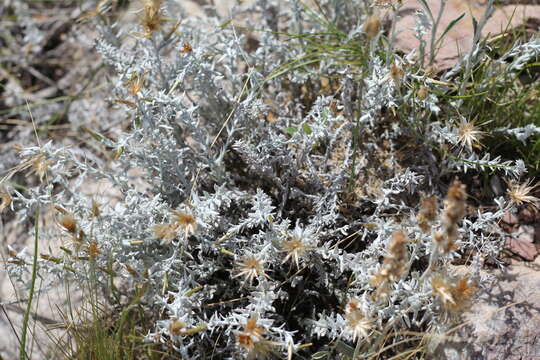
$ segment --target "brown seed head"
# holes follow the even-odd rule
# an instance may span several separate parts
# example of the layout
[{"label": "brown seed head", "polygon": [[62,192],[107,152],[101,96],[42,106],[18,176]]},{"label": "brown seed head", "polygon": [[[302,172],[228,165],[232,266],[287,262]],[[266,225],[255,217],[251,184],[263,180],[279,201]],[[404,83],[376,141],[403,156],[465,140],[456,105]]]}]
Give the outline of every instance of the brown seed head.
[{"label": "brown seed head", "polygon": [[457,240],[458,230],[457,223],[464,217],[466,210],[466,204],[467,194],[465,190],[465,186],[458,181],[455,181],[449,188],[445,202],[445,206],[442,223],[446,238],[452,240]]},{"label": "brown seed head", "polygon": [[2,211],[9,207],[12,202],[12,198],[10,194],[8,193],[0,193],[0,213],[4,212]]},{"label": "brown seed head", "polygon": [[101,252],[96,241],[92,241],[89,245],[87,249],[88,256],[92,259],[95,260],[97,257]]},{"label": "brown seed head", "polygon": [[476,282],[471,280],[467,275],[463,278],[458,280],[455,284],[452,291],[455,298],[459,300],[460,298],[462,302],[468,302],[475,294],[477,290],[476,287],[477,286]]},{"label": "brown seed head", "polygon": [[457,211],[456,216],[460,217],[464,216],[465,208],[465,202],[467,198],[467,194],[465,190],[465,185],[460,183],[459,181],[455,181],[448,189],[447,198],[447,206],[455,208],[453,211]]},{"label": "brown seed head", "polygon": [[36,174],[39,178],[41,183],[46,175],[48,170],[48,166],[54,163],[54,159],[48,159],[46,154],[41,153],[36,155],[35,155],[25,159],[21,164],[22,168],[32,167],[32,170],[28,173],[32,174],[32,173]]},{"label": "brown seed head", "polygon": [[396,86],[399,86],[404,75],[404,72],[401,67],[395,61],[390,68],[390,76]]},{"label": "brown seed head", "polygon": [[65,213],[67,214],[64,214],[60,217],[59,224],[68,232],[74,235],[76,234],[77,230],[77,224],[75,219],[73,215],[69,213]]},{"label": "brown seed head", "polygon": [[258,316],[252,316],[247,321],[242,332],[238,333],[237,338],[237,344],[241,346],[247,353],[247,359],[264,359],[272,352],[272,348],[280,344],[276,342],[266,340],[263,335],[267,332],[265,329],[257,325]]},{"label": "brown seed head", "polygon": [[300,268],[299,263],[301,258],[307,257],[307,252],[313,249],[311,246],[309,246],[302,242],[302,240],[295,237],[292,237],[290,240],[282,242],[281,245],[283,248],[282,252],[288,253],[283,261],[283,264],[290,259],[296,264],[297,268]]},{"label": "brown seed head", "polygon": [[407,258],[407,248],[406,244],[408,243],[408,239],[406,234],[402,231],[396,231],[393,235],[390,243],[388,247],[389,253],[385,259],[385,263],[394,263],[396,262],[401,263],[406,262]]},{"label": "brown seed head", "polygon": [[189,214],[174,210],[170,211],[173,215],[172,220],[174,224],[176,224],[178,228],[184,230],[184,235],[186,239],[192,234],[197,231],[197,221],[195,217]]},{"label": "brown seed head", "polygon": [[378,272],[371,278],[370,283],[377,289],[373,295],[374,298],[383,297],[388,296],[390,289],[389,284],[396,281],[404,274],[407,269],[407,263],[408,253],[407,248],[408,238],[405,232],[401,231],[395,231],[388,246],[388,252],[384,259],[383,263]]},{"label": "brown seed head", "polygon": [[268,277],[268,275],[266,275],[262,261],[254,256],[246,256],[239,262],[238,267],[238,273],[232,278],[240,277],[244,277],[246,283],[251,283],[255,279],[261,276]]},{"label": "brown seed head", "polygon": [[453,296],[452,291],[452,287],[448,279],[439,275],[435,275],[431,280],[432,290],[434,295],[438,297],[445,306],[448,306],[448,304],[455,304],[456,302]]},{"label": "brown seed head", "polygon": [[196,224],[196,220],[194,216],[179,211],[173,210],[171,212],[173,215],[173,221],[179,224],[179,226],[183,227],[192,226]]},{"label": "brown seed head", "polygon": [[376,12],[367,19],[363,26],[363,29],[369,39],[370,39],[376,36],[379,32],[379,30],[381,25],[381,21],[379,16]]},{"label": "brown seed head", "polygon": [[355,299],[351,299],[346,306],[345,315],[349,329],[353,335],[353,342],[357,339],[363,338],[367,338],[369,334],[367,333],[372,329],[373,325],[372,320],[365,316],[365,315],[361,309],[359,301]]},{"label": "brown seed head", "polygon": [[176,224],[157,224],[152,227],[152,231],[153,231],[156,238],[162,240],[162,243],[166,243],[170,242],[177,236],[178,232],[178,225]]},{"label": "brown seed head", "polygon": [[189,53],[193,51],[191,44],[186,42],[186,44],[185,42],[180,50],[180,53]]},{"label": "brown seed head", "polygon": [[128,91],[129,94],[134,95],[138,94],[143,87],[145,82],[144,75],[133,74],[129,80],[123,83],[123,85],[127,87]]},{"label": "brown seed head", "polygon": [[434,297],[435,295],[439,300],[443,309],[449,316],[455,316],[460,314],[470,306],[472,299],[476,292],[476,283],[468,277],[460,278],[451,278],[445,275],[437,274],[432,277],[431,284]]},{"label": "brown seed head", "polygon": [[183,321],[176,319],[174,319],[170,321],[169,326],[169,331],[171,335],[176,336],[184,336],[185,334],[185,330],[187,326]]},{"label": "brown seed head", "polygon": [[356,312],[357,311],[361,311],[360,302],[356,299],[352,299],[347,303],[345,312],[348,313]]},{"label": "brown seed head", "polygon": [[161,28],[162,21],[162,17],[161,10],[162,0],[145,0],[145,3],[141,20],[141,24],[146,32],[141,36],[145,37],[149,37],[155,32]]},{"label": "brown seed head", "polygon": [[262,339],[263,335],[265,332],[264,328],[257,327],[257,323],[258,317],[256,316],[251,316],[247,321],[245,326],[244,327],[244,333],[254,336],[255,339],[258,340]]},{"label": "brown seed head", "polygon": [[424,86],[421,86],[418,90],[416,94],[417,96],[420,100],[425,100],[427,97],[429,93],[429,91],[428,87]]},{"label": "brown seed head", "polygon": [[432,196],[433,197],[424,198],[421,203],[421,209],[418,215],[417,219],[419,226],[424,233],[427,233],[431,228],[431,223],[436,220],[438,210],[437,205],[437,201],[436,197]]},{"label": "brown seed head", "polygon": [[480,140],[486,135],[486,132],[480,130],[479,126],[474,123],[474,121],[467,121],[463,118],[457,129],[458,136],[459,142],[461,146],[466,147],[470,150],[474,147],[481,148],[481,144]]},{"label": "brown seed head", "polygon": [[520,206],[527,203],[537,207],[538,202],[540,201],[537,197],[532,195],[532,194],[537,188],[540,184],[531,185],[532,181],[530,180],[525,182],[521,184],[510,179],[507,183],[507,193],[510,199],[511,203],[515,206]]}]

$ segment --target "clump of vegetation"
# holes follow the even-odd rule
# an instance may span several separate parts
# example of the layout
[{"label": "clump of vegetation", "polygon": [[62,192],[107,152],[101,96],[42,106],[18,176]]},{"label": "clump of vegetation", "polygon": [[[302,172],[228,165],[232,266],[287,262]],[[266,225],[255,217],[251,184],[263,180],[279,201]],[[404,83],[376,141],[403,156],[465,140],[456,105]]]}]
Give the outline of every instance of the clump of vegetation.
[{"label": "clump of vegetation", "polygon": [[[43,278],[42,291],[66,281],[83,290],[89,305],[70,330],[74,345],[63,347],[66,358],[281,358],[342,359],[429,356],[429,334],[445,334],[457,324],[483,282],[479,269],[486,259],[498,263],[502,231],[497,222],[506,213],[537,199],[529,193],[516,197],[516,186],[534,190],[523,178],[527,170],[537,171],[538,107],[522,100],[538,90],[538,80],[523,84],[518,77],[539,60],[540,40],[534,37],[498,48],[499,54],[479,36],[484,19],[480,19],[473,48],[454,67],[436,76],[424,69],[425,59],[433,59],[435,49],[421,47],[423,53],[403,54],[393,48],[394,36],[369,3],[337,0],[317,1],[314,9],[297,0],[269,0],[235,8],[235,17],[226,22],[213,16],[176,18],[184,12],[178,3],[154,0],[143,3],[138,24],[112,25],[101,3],[82,17],[95,23],[99,36],[95,44],[108,70],[110,103],[122,117],[117,127],[106,132],[88,123],[80,125],[90,146],[70,149],[55,141],[19,148],[20,164],[5,174],[0,212],[12,208],[20,222],[37,222],[37,213],[52,213],[52,225],[36,231],[36,250],[32,257],[25,249],[11,250],[6,265],[11,277],[34,290],[36,275],[28,272],[32,265]],[[523,142],[522,159],[507,154],[491,141],[501,136],[507,145]],[[450,264],[466,254],[471,267],[469,275],[454,274]],[[490,178],[509,179],[510,197],[487,186]],[[116,192],[114,196],[83,191],[98,179]],[[497,118],[500,110],[521,113],[516,122]],[[416,30],[419,36],[438,24],[419,21]],[[491,205],[492,211],[474,211],[480,200]],[[26,186],[15,186],[20,175],[26,174]],[[506,103],[517,91],[524,96]],[[391,8],[397,17],[398,3]]]}]

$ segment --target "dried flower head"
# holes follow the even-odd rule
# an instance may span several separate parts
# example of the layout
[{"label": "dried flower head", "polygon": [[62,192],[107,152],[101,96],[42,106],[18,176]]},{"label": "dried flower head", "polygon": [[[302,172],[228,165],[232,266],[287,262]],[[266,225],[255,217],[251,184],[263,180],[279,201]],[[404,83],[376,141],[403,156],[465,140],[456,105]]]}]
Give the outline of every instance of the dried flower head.
[{"label": "dried flower head", "polygon": [[[41,183],[46,175],[48,171],[49,166],[54,163],[54,160],[50,158],[47,158],[47,154],[43,153],[39,153],[34,155],[30,155],[23,158],[23,161],[13,170],[17,171],[21,171],[31,167],[33,169],[28,174],[36,174],[39,178]],[[22,151],[22,149],[19,150]]]},{"label": "dried flower head", "polygon": [[372,285],[377,288],[373,296],[375,297],[384,296],[389,293],[389,284],[398,280],[404,273],[407,269],[407,259],[408,255],[407,246],[408,241],[407,236],[404,231],[395,231],[387,249],[388,251],[385,257],[382,265],[378,271],[371,280]]},{"label": "dried flower head", "polygon": [[466,203],[467,197],[466,189],[465,185],[458,181],[454,181],[447,191],[447,196],[445,202],[445,210],[444,215],[449,221],[454,222],[461,220],[465,214]]},{"label": "dried flower head", "polygon": [[255,342],[259,341],[263,338],[263,334],[266,332],[264,328],[257,327],[257,321],[258,317],[254,315],[249,318],[246,323],[244,327],[244,331],[238,335],[238,340],[239,344],[244,345],[251,346]]},{"label": "dried flower head", "polygon": [[237,344],[246,350],[248,359],[263,359],[272,353],[272,348],[280,344],[272,341],[265,340],[264,335],[267,331],[263,328],[258,326],[257,323],[258,317],[255,315],[249,318],[244,326],[243,331],[237,334]]},{"label": "dried flower head", "polygon": [[101,252],[96,241],[92,241],[88,246],[87,251],[88,256],[92,259],[95,260],[97,257]]},{"label": "dried flower head", "polygon": [[452,287],[448,280],[441,276],[437,275],[433,276],[431,282],[433,295],[438,297],[441,301],[443,305],[450,304],[454,304],[456,303],[452,293]]},{"label": "dried flower head", "polygon": [[2,213],[6,208],[10,206],[12,202],[12,198],[10,194],[8,193],[0,193],[0,213]]},{"label": "dried flower head", "polygon": [[180,53],[184,53],[183,54],[192,52],[193,50],[191,44],[186,42],[186,43],[183,44],[180,50]]},{"label": "dried flower head", "polygon": [[432,294],[438,298],[444,311],[451,316],[457,315],[465,310],[470,306],[472,298],[476,292],[476,283],[468,277],[460,278],[451,278],[445,275],[437,274],[431,278]]},{"label": "dried flower head", "polygon": [[426,233],[430,231],[431,227],[431,223],[436,220],[438,210],[437,203],[437,198],[433,196],[426,198],[422,199],[420,211],[417,218],[418,224],[422,231],[422,232]]},{"label": "dried flower head", "polygon": [[152,227],[152,231],[153,231],[156,238],[160,240],[162,245],[169,243],[175,238],[177,237],[178,233],[178,226],[175,224],[157,224]]},{"label": "dried flower head", "polygon": [[187,239],[190,235],[195,233],[197,230],[197,221],[195,217],[189,214],[180,211],[172,210],[171,212],[173,215],[172,219],[174,224],[176,224],[178,228],[184,232],[184,238]]},{"label": "dried flower head", "polygon": [[428,87],[423,85],[423,86],[420,87],[417,92],[416,95],[420,100],[425,100],[429,94],[429,89]]},{"label": "dried flower head", "polygon": [[462,118],[460,124],[458,125],[457,132],[459,143],[463,147],[465,147],[472,151],[472,147],[479,148],[481,147],[480,141],[484,135],[485,137],[486,132],[480,130],[479,126],[474,123],[474,121],[468,121],[464,118]]},{"label": "dried flower head", "polygon": [[531,179],[521,184],[510,179],[507,183],[507,194],[509,195],[511,203],[515,206],[520,206],[527,203],[532,205],[536,207],[539,200],[536,196],[531,195],[536,189],[540,184],[540,183],[531,186]]},{"label": "dried flower head", "polygon": [[152,229],[157,239],[161,239],[161,244],[163,245],[169,243],[178,236],[178,231],[183,231],[185,241],[192,234],[196,232],[197,228],[197,223],[196,218],[191,215],[175,210],[171,210],[172,218],[172,222],[165,224],[158,224],[153,226]]},{"label": "dried flower head", "polygon": [[458,181],[454,181],[448,190],[445,202],[445,207],[442,218],[442,223],[443,233],[436,236],[435,239],[442,247],[442,248],[445,253],[457,249],[456,241],[458,237],[458,222],[465,216],[467,194],[465,190],[465,186]]},{"label": "dried flower head", "polygon": [[109,0],[99,0],[94,9],[87,11],[83,12],[79,17],[76,22],[82,23],[87,21],[88,20],[98,16],[102,16],[111,9],[110,2]]},{"label": "dried flower head", "polygon": [[[390,243],[388,247],[388,253],[385,259],[385,263],[400,263],[399,268],[403,268],[403,263],[407,261],[407,247],[408,239],[406,234],[402,231],[396,231],[393,235]],[[396,276],[400,277],[402,273],[402,269],[400,269],[399,273],[396,273]]]},{"label": "dried flower head", "polygon": [[41,154],[37,156],[36,156],[33,162],[33,166],[34,168],[32,172],[36,174],[40,179],[41,183],[42,182],[47,173],[49,165],[53,163],[53,159],[47,159],[45,154]]},{"label": "dried flower head", "polygon": [[187,326],[183,321],[176,319],[171,319],[169,322],[169,332],[172,336],[176,336],[177,337],[186,335],[186,331]]},{"label": "dried flower head", "polygon": [[135,34],[141,37],[146,38],[152,36],[152,34],[160,29],[163,22],[161,8],[162,0],[144,0],[144,6],[141,18],[141,25],[144,30],[144,34]]},{"label": "dried flower head", "polygon": [[241,277],[241,276],[245,278],[245,283],[252,283],[253,280],[262,276],[269,278],[264,269],[263,262],[255,256],[246,256],[238,263],[238,273],[232,278]]},{"label": "dried flower head", "polygon": [[134,95],[138,94],[143,87],[145,82],[144,74],[142,75],[134,74],[130,75],[132,76],[127,81],[122,84],[126,87],[127,87],[128,91],[129,94]]},{"label": "dried flower head", "polygon": [[363,26],[363,29],[369,39],[370,39],[376,36],[379,32],[380,27],[381,25],[381,21],[379,16],[378,13],[374,13],[367,19]]},{"label": "dried flower head", "polygon": [[398,63],[394,62],[390,68],[390,70],[389,74],[395,85],[395,86],[399,86],[401,83],[402,79],[404,75],[404,72],[401,67]]},{"label": "dried flower head", "polygon": [[346,320],[353,337],[353,341],[356,341],[356,339],[364,338],[368,338],[369,332],[373,326],[373,321],[367,317],[365,315],[360,306],[360,302],[355,299],[351,299],[346,306],[345,315]]},{"label": "dried flower head", "polygon": [[283,262],[284,263],[290,259],[296,264],[297,268],[300,268],[300,259],[307,256],[308,251],[313,250],[313,247],[308,245],[303,242],[302,238],[295,235],[293,235],[290,239],[281,243],[283,249],[281,251],[287,254]]},{"label": "dried flower head", "polygon": [[68,233],[74,235],[77,233],[77,223],[73,215],[69,213],[64,213],[66,214],[62,214],[59,220],[59,223],[63,229],[64,228]]}]

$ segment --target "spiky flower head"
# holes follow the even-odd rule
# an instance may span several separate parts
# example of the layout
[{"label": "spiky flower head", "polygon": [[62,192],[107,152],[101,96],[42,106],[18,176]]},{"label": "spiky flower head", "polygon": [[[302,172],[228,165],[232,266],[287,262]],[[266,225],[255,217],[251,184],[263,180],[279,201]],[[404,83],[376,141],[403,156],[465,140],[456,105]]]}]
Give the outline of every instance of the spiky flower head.
[{"label": "spiky flower head", "polygon": [[360,302],[356,299],[351,299],[348,303],[345,310],[345,316],[349,330],[352,334],[354,340],[362,338],[368,338],[369,332],[373,327],[373,323],[371,319],[366,316],[361,308]]},{"label": "spiky flower head", "polygon": [[269,278],[264,269],[263,261],[255,256],[244,256],[238,264],[238,273],[232,278],[240,277],[244,277],[246,283],[252,283],[254,279],[258,278],[261,276]]},{"label": "spiky flower head", "polygon": [[197,221],[195,217],[189,214],[175,210],[172,210],[171,212],[173,216],[172,219],[174,224],[176,224],[180,230],[183,230],[185,239],[187,239],[190,235],[195,233],[197,230]]},{"label": "spiky flower head", "polygon": [[443,274],[435,274],[431,280],[431,284],[433,295],[440,300],[442,308],[448,316],[455,316],[460,314],[470,306],[473,297],[476,292],[476,283],[467,276],[460,278],[452,278]]},{"label": "spiky flower head", "polygon": [[145,83],[145,74],[141,75],[134,73],[133,73],[129,79],[125,82],[122,84],[127,87],[128,93],[133,95],[137,95],[143,87]]},{"label": "spiky flower head", "polygon": [[474,147],[478,148],[482,146],[480,141],[486,134],[486,132],[480,130],[480,126],[473,121],[468,121],[464,118],[462,118],[457,128],[458,143],[462,146],[470,150]]},{"label": "spiky flower head", "polygon": [[189,214],[179,211],[175,210],[171,210],[172,218],[170,223],[153,225],[152,229],[156,238],[161,240],[162,245],[169,243],[175,238],[177,237],[179,232],[183,232],[184,240],[187,240],[190,235],[194,234],[197,230],[197,221],[195,217]]},{"label": "spiky flower head", "polygon": [[508,186],[507,190],[507,194],[509,195],[511,203],[516,206],[520,206],[524,204],[532,204],[535,208],[540,200],[535,196],[531,195],[536,189],[540,184],[540,183],[531,186],[532,180],[529,180],[521,184],[512,180],[507,181]]},{"label": "spiky flower head", "polygon": [[264,359],[271,353],[273,348],[280,343],[264,339],[264,334],[268,331],[257,324],[258,316],[252,315],[247,321],[242,332],[237,333],[237,344],[245,350],[247,359]]},{"label": "spiky flower head", "polygon": [[62,214],[59,220],[59,223],[61,227],[69,233],[74,234],[76,234],[77,228],[77,223],[74,216],[70,213],[66,212],[67,213]]},{"label": "spiky flower head", "polygon": [[[50,158],[46,153],[42,152],[38,152],[30,155],[22,155],[23,159],[20,164],[15,167],[14,169],[16,172],[25,170],[30,168],[29,174],[34,174],[38,176],[41,183],[47,174],[50,166],[55,163],[54,159]],[[17,151],[20,153],[24,153],[24,149],[17,147]]]},{"label": "spiky flower head", "polygon": [[312,232],[306,229],[301,228],[300,226],[296,226],[289,237],[288,240],[281,242],[281,247],[284,249],[280,251],[287,254],[283,261],[283,263],[287,262],[288,260],[292,260],[299,269],[300,267],[300,259],[307,257],[308,252],[314,249],[314,247],[308,244],[310,241],[312,236]]}]

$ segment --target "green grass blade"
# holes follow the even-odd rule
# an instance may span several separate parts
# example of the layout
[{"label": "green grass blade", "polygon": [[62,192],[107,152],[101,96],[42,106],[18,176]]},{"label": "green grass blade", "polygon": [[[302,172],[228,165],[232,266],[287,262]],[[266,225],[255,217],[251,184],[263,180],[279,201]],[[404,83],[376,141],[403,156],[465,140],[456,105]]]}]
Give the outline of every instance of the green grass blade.
[{"label": "green grass blade", "polygon": [[437,41],[436,44],[435,48],[438,48],[446,35],[465,15],[465,13],[462,13],[460,16],[455,19],[451,21],[447,27],[441,35]]}]

